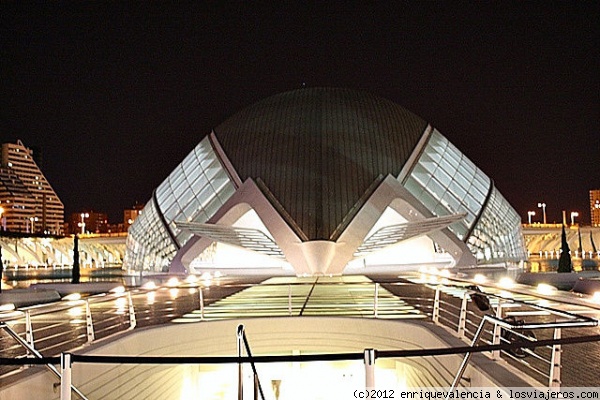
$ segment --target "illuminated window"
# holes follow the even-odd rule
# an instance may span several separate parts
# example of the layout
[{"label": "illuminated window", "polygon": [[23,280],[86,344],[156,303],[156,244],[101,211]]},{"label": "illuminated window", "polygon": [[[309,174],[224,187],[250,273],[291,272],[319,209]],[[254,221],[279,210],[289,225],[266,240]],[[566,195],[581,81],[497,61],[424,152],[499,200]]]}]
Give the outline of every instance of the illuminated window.
[{"label": "illuminated window", "polygon": [[472,228],[477,216],[485,201],[491,182],[475,165],[435,129],[427,145],[404,185],[418,199],[436,216],[448,215],[463,212],[467,213],[466,218],[459,223],[453,224],[449,229],[455,233],[462,240]]},{"label": "illuminated window", "polygon": [[178,247],[184,246],[192,235],[188,232],[177,229],[176,221],[197,222],[203,223],[213,216],[228,198],[234,193],[235,189],[213,150],[207,137],[200,142],[159,186],[156,191],[156,201],[160,209],[156,210],[153,200],[149,202],[131,227],[128,236],[126,267],[138,269],[142,268],[159,271],[166,270]]},{"label": "illuminated window", "polygon": [[[434,130],[420,157],[403,184],[433,215],[439,216],[463,212],[467,214],[463,221],[450,225],[449,230],[466,243],[479,262],[510,261],[518,261],[526,258],[519,217],[511,206],[494,187],[490,179],[440,133]],[[490,197],[486,204],[488,193]]]}]

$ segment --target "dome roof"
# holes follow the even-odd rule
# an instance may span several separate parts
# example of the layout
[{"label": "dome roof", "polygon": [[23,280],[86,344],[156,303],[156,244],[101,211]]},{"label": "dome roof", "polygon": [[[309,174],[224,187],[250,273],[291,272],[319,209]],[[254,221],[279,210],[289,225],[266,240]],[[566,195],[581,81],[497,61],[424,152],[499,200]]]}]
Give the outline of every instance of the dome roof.
[{"label": "dome roof", "polygon": [[242,180],[252,178],[287,219],[289,223],[304,240],[335,240],[341,229],[359,209],[364,199],[381,179],[389,174],[397,176],[422,136],[427,125],[425,121],[389,100],[362,91],[332,88],[305,88],[275,95],[256,103],[237,113],[213,130],[224,151]]}]

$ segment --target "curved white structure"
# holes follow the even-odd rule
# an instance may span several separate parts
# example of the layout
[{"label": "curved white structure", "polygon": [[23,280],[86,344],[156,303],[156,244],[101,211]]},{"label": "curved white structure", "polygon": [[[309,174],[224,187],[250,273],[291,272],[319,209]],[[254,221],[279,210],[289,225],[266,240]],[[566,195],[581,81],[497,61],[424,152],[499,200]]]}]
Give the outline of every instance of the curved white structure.
[{"label": "curved white structure", "polygon": [[309,275],[365,273],[379,269],[395,270],[426,265],[445,266],[516,262],[526,259],[519,216],[498,191],[490,179],[433,127],[394,103],[366,93],[342,89],[316,88],[287,92],[264,100],[236,114],[203,139],[198,145],[157,189],[129,232],[124,268],[137,270],[195,272],[211,269],[232,269],[239,273],[267,273]]}]

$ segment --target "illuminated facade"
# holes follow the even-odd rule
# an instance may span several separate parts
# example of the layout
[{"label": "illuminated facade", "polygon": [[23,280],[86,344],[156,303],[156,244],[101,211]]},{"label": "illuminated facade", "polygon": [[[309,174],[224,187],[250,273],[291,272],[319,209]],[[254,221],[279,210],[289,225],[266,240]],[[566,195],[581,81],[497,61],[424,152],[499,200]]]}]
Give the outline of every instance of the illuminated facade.
[{"label": "illuminated facade", "polygon": [[345,89],[313,88],[283,93],[263,100],[241,111],[213,130],[158,187],[129,231],[124,267],[131,269],[198,272],[211,269],[231,269],[237,272],[266,272],[305,275],[363,273],[429,266],[448,266],[520,262],[526,258],[519,216],[494,186],[493,182],[440,133],[420,118],[394,103],[367,93]]},{"label": "illuminated facade", "polygon": [[0,205],[2,209],[2,225],[4,229],[16,232],[61,234],[64,220],[64,207],[61,201],[41,171],[33,157],[33,151],[22,144],[21,140],[16,143],[6,143],[2,145],[2,153],[0,175]]},{"label": "illuminated facade", "polygon": [[600,226],[600,188],[595,190],[590,190],[590,206],[591,222],[592,226]]}]

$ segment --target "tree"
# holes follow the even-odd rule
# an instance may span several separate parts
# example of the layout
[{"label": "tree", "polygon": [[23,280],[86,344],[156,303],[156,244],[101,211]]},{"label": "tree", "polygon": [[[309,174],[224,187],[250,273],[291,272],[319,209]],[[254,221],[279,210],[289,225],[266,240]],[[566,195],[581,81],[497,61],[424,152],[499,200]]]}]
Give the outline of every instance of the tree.
[{"label": "tree", "polygon": [[79,239],[77,234],[75,234],[74,239],[74,253],[73,258],[72,279],[72,283],[76,284],[80,282],[80,275],[79,254],[78,243]]},{"label": "tree", "polygon": [[562,228],[561,252],[559,260],[558,268],[557,272],[562,273],[568,273],[572,272],[572,265],[570,253],[570,249],[566,238],[566,234],[564,224]]}]

